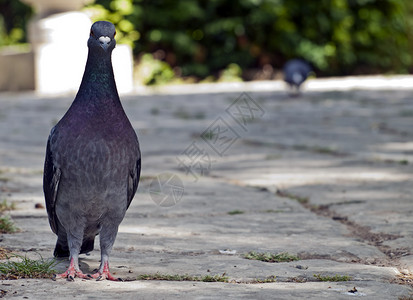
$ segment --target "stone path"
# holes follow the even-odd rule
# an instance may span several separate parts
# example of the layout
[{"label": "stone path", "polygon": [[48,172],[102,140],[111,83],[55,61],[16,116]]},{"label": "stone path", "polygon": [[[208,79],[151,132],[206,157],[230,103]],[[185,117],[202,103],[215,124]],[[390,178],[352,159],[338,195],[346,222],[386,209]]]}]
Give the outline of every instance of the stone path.
[{"label": "stone path", "polygon": [[[139,190],[121,226],[111,257],[111,271],[128,282],[62,281],[54,282],[48,279],[3,280],[0,287],[6,298],[27,299],[54,299],[64,297],[89,298],[174,299],[210,299],[223,298],[246,299],[345,299],[356,296],[372,299],[408,299],[412,297],[413,245],[413,126],[413,90],[396,88],[375,90],[367,89],[338,91],[310,89],[300,97],[290,98],[280,91],[259,92],[245,84],[247,92],[214,92],[213,85],[208,93],[197,93],[197,87],[177,93],[168,93],[167,87],[162,94],[132,95],[122,97],[124,107],[134,127],[138,130],[143,158],[142,178]],[[36,204],[43,204],[42,183],[42,169],[46,140],[50,129],[70,105],[73,97],[44,98],[29,94],[0,94],[0,199],[15,203],[17,209],[9,213],[21,232],[0,235],[0,247],[33,258],[40,256],[51,259],[55,238],[49,227],[45,208],[35,208]],[[158,273],[170,275],[209,276],[226,276],[230,283],[218,282],[135,280],[139,275],[153,275]],[[274,263],[245,259],[244,255],[250,251],[292,254],[300,257],[298,261]],[[99,245],[96,241],[96,250],[81,259],[81,269],[88,273],[99,266]],[[320,282],[316,277],[348,277],[350,281]],[[62,260],[56,268],[60,271],[65,269],[68,261]]]}]

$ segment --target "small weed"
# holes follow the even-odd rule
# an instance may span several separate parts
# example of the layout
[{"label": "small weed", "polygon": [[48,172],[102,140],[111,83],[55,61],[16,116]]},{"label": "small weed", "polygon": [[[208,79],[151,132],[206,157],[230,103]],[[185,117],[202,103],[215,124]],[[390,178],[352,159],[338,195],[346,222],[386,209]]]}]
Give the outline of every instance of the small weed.
[{"label": "small weed", "polygon": [[171,275],[167,274],[155,273],[157,274],[143,274],[138,276],[136,280],[153,280],[174,281],[190,281],[211,282],[227,282],[230,280],[229,279],[225,274],[221,275],[216,275],[194,276],[186,274],[182,275],[178,274]]},{"label": "small weed", "polygon": [[[31,278],[49,278],[56,272],[53,268],[57,263],[54,259],[50,260],[44,260],[41,256],[39,260],[33,260],[29,258],[14,254],[10,256],[6,256],[8,261],[0,263],[0,271],[2,279],[8,279]],[[18,261],[10,260],[17,257]]]},{"label": "small weed", "polygon": [[232,215],[244,214],[246,212],[239,210],[235,210],[227,212],[227,214]]},{"label": "small weed", "polygon": [[175,111],[173,115],[174,115],[174,117],[181,119],[190,119],[190,115],[187,111],[181,110],[177,111]]},{"label": "small weed", "polygon": [[413,110],[402,110],[404,111],[400,111],[399,114],[400,117],[413,117]]},{"label": "small weed", "polygon": [[160,112],[159,108],[155,107],[152,107],[150,111],[151,115],[159,115],[160,113]]},{"label": "small weed", "polygon": [[318,274],[314,274],[313,276],[320,281],[327,282],[333,282],[350,281],[352,278],[350,276],[344,275],[337,275],[331,276]]},{"label": "small weed", "polygon": [[157,178],[156,176],[148,175],[142,175],[139,180],[142,182],[145,181],[153,180]]},{"label": "small weed", "polygon": [[210,140],[211,140],[217,135],[211,130],[207,131],[204,131],[206,132],[202,133],[201,137],[205,140],[205,139]]},{"label": "small weed", "polygon": [[256,260],[273,263],[284,262],[288,262],[300,260],[297,256],[287,253],[279,253],[277,254],[251,251],[244,255],[244,258],[252,260]]},{"label": "small weed", "polygon": [[399,160],[389,159],[385,159],[384,162],[387,163],[392,164],[396,163],[402,165],[408,165],[409,163],[409,161],[405,159]]},{"label": "small weed", "polygon": [[278,154],[268,154],[265,156],[265,160],[277,160],[282,158],[282,155]]},{"label": "small weed", "polygon": [[225,277],[225,273],[221,275],[216,275],[210,276],[212,275],[206,275],[202,277],[201,277],[199,281],[206,282],[228,282],[229,280],[229,279],[226,275]]},{"label": "small weed", "polygon": [[5,199],[1,202],[0,203],[0,213],[8,210],[14,210],[15,208],[15,203],[10,203],[10,205],[6,199]]},{"label": "small weed", "polygon": [[277,210],[270,209],[266,210],[260,212],[267,213],[281,213],[285,211],[281,210]]},{"label": "small weed", "polygon": [[11,252],[7,249],[0,247],[0,260],[2,260],[6,258],[7,257],[7,253]]},{"label": "small weed", "polygon": [[0,181],[6,183],[10,181],[10,178],[8,177],[0,176]]},{"label": "small weed", "polygon": [[298,201],[299,203],[303,204],[307,204],[309,200],[309,198],[307,197],[303,197],[298,195],[292,194],[288,192],[277,189],[276,194],[277,195],[281,197],[287,198]]},{"label": "small weed", "polygon": [[324,154],[335,156],[344,156],[347,154],[338,151],[329,147],[321,146],[311,146],[303,145],[297,144],[299,145],[294,145],[291,147],[295,150],[300,151],[306,151],[315,153]]},{"label": "small weed", "polygon": [[190,113],[184,110],[178,110],[173,113],[174,117],[181,119],[187,120],[191,119],[195,119],[199,120],[201,119],[205,119],[205,113],[203,112],[197,112],[193,114]]},{"label": "small weed", "polygon": [[248,282],[253,284],[258,283],[271,283],[276,282],[276,276],[274,275],[267,277],[263,279],[259,279],[259,278],[254,279],[250,282]]},{"label": "small weed", "polygon": [[204,117],[206,117],[204,112],[196,112],[194,116],[193,116],[194,118],[199,120],[204,119],[206,118]]},{"label": "small weed", "polygon": [[295,277],[290,277],[287,279],[287,283],[288,282],[304,283],[308,281],[306,277],[302,276],[297,276]]},{"label": "small weed", "polygon": [[337,155],[341,154],[340,153],[333,149],[328,147],[324,147],[316,146],[312,148],[313,151],[317,153],[324,154]]},{"label": "small weed", "polygon": [[10,218],[11,217],[5,216],[4,217],[0,217],[0,233],[13,233],[18,231],[19,230],[14,224]]}]

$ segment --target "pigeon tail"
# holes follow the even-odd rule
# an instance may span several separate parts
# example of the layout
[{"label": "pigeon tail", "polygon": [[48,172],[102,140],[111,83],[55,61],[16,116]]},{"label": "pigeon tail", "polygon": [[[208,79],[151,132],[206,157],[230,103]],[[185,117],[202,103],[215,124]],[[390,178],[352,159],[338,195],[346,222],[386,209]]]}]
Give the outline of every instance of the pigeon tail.
[{"label": "pigeon tail", "polygon": [[85,237],[82,244],[80,251],[80,254],[82,254],[90,252],[94,249],[94,237],[89,237],[87,238]]},{"label": "pigeon tail", "polygon": [[68,257],[70,256],[70,252],[67,243],[66,244],[62,244],[61,241],[60,242],[58,238],[58,240],[55,247],[54,253],[54,257]]}]

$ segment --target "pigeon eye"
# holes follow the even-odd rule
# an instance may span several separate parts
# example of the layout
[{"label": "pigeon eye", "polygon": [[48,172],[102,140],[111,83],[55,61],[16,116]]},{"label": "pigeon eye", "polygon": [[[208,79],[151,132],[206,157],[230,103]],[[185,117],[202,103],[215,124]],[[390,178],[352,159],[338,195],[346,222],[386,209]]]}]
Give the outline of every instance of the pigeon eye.
[{"label": "pigeon eye", "polygon": [[116,30],[114,33],[114,38],[116,35]]},{"label": "pigeon eye", "polygon": [[93,30],[91,28],[90,33],[90,35],[94,37],[95,36]]}]

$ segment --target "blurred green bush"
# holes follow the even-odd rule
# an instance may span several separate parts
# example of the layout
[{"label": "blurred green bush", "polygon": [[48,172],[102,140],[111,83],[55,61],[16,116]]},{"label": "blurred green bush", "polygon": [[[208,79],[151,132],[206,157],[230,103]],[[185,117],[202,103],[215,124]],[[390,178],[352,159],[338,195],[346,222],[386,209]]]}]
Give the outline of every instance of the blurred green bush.
[{"label": "blurred green bush", "polygon": [[171,67],[167,63],[153,57],[153,55],[149,53],[143,54],[140,59],[140,62],[135,70],[136,78],[140,83],[146,85],[163,84],[168,82],[172,80],[175,76],[173,71]]},{"label": "blurred green bush", "polygon": [[17,0],[0,0],[0,47],[10,45],[19,44],[27,42],[26,30],[27,24],[33,12],[32,8],[28,6]]},{"label": "blurred green bush", "polygon": [[[118,27],[118,42],[128,43],[133,47],[135,56],[144,58],[143,53],[152,53],[156,59],[161,60],[167,64],[157,66],[163,75],[161,81],[168,80],[172,70],[178,76],[195,76],[199,78],[236,78],[240,76],[239,70],[258,69],[270,65],[279,70],[287,60],[294,57],[300,57],[312,63],[318,75],[334,75],[392,73],[406,73],[412,71],[413,54],[412,31],[413,1],[405,0],[312,0],[306,1],[284,0],[241,0],[237,1],[223,0],[98,0],[84,9],[90,13],[94,20],[109,20]],[[23,22],[16,22],[13,28],[21,29]],[[12,36],[9,25],[6,31],[8,36]],[[18,1],[0,0],[0,4],[5,3]],[[10,40],[22,41],[14,38]]]},{"label": "blurred green bush", "polygon": [[220,0],[97,0],[90,8],[99,8],[102,12],[101,18],[108,19],[117,24],[124,40],[134,46],[135,55],[142,52],[154,52],[160,49],[166,52],[163,60],[173,67],[178,67],[182,76],[194,75],[203,78],[211,74],[216,74],[231,64],[236,64],[244,70],[248,68],[261,68],[268,63],[280,69],[286,60],[295,57],[301,57],[311,62],[320,75],[340,75],[387,72],[405,73],[410,70],[412,63],[412,37],[408,19],[412,14],[411,1],[395,0],[318,0],[306,1],[284,0],[242,0],[238,1]]}]

